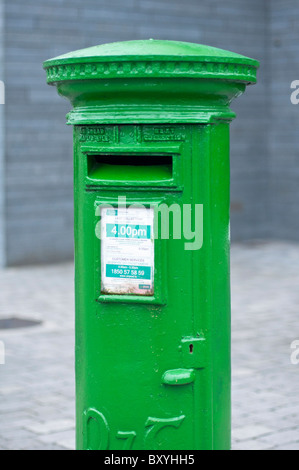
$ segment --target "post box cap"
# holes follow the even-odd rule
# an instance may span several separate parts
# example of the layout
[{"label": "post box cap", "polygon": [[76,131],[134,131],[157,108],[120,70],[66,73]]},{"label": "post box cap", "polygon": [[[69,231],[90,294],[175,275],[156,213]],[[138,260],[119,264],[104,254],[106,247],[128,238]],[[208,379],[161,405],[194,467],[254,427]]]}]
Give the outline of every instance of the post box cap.
[{"label": "post box cap", "polygon": [[170,78],[177,78],[181,77],[228,80],[250,84],[256,82],[256,73],[259,66],[258,61],[249,58],[235,53],[209,46],[185,42],[149,39],[114,43],[101,45],[69,53],[49,60],[43,64],[47,72],[47,79],[49,84],[54,84],[58,82],[71,80],[127,78]]}]

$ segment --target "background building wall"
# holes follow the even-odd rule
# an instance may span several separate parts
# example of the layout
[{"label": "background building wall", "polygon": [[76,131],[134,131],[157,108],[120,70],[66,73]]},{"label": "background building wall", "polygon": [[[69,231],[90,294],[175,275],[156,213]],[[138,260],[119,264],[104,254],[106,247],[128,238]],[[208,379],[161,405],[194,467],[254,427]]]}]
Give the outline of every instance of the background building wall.
[{"label": "background building wall", "polygon": [[[5,109],[3,104],[0,104],[0,267],[6,264],[5,234],[5,182],[4,178],[5,172],[5,145],[4,141],[5,137],[5,129],[4,127],[5,119],[4,111]],[[4,0],[0,0],[0,80],[5,83],[4,68]]]},{"label": "background building wall", "polygon": [[290,84],[295,80],[299,80],[299,62],[298,58],[299,48],[299,30],[298,26],[299,4],[297,0],[288,0],[284,1],[272,0],[270,22],[271,29],[270,44],[270,72],[271,80],[268,92],[271,96],[271,101],[269,139],[270,158],[269,171],[271,223],[271,237],[299,241],[299,132],[299,106],[292,105],[290,99],[291,93]]},{"label": "background building wall", "polygon": [[147,38],[180,40],[207,44],[241,53],[260,60],[263,64],[259,74],[259,84],[248,89],[245,95],[232,104],[239,118],[232,124],[231,166],[232,170],[232,235],[235,240],[264,237],[268,235],[268,172],[269,164],[267,128],[267,27],[269,16],[267,1],[255,0],[228,0],[224,3],[217,0],[125,0],[72,0],[46,0],[42,2],[27,0],[25,9],[23,0],[5,0],[5,6],[6,128],[5,166],[6,196],[6,256],[8,265],[29,263],[60,261],[71,258],[73,253],[72,186],[72,128],[65,126],[65,115],[69,110],[69,104],[57,96],[56,90],[46,85],[46,76],[42,68],[43,61],[66,52],[108,42]]}]

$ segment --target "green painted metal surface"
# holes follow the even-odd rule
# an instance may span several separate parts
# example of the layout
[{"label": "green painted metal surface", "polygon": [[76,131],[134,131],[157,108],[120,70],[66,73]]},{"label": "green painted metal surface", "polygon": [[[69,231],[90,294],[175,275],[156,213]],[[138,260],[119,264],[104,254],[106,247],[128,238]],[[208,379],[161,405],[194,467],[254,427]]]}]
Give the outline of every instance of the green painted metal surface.
[{"label": "green painted metal surface", "polygon": [[[230,449],[230,290],[229,267],[229,122],[235,116],[229,107],[231,100],[244,92],[246,85],[256,82],[257,62],[233,53],[195,44],[150,40],[110,44],[79,51],[45,62],[49,84],[57,86],[58,92],[72,102],[73,108],[67,121],[74,126],[76,311],[76,366],[77,448],[111,450],[125,449],[170,450]],[[142,204],[145,208],[176,207],[183,211],[189,204],[192,209],[193,225],[197,205],[203,208],[202,245],[186,249],[189,236],[176,237],[170,223],[170,236],[152,239],[158,221],[144,223],[136,221],[121,223],[117,218],[133,203]],[[105,261],[105,256],[121,248],[154,252],[153,265],[145,267],[131,261]],[[113,283],[123,279],[134,284],[124,293],[118,293]],[[106,239],[98,240],[103,226]],[[119,196],[126,199],[119,208]],[[113,208],[104,213],[107,203]],[[106,276],[112,286],[105,286]],[[105,225],[104,214],[110,222]]]}]

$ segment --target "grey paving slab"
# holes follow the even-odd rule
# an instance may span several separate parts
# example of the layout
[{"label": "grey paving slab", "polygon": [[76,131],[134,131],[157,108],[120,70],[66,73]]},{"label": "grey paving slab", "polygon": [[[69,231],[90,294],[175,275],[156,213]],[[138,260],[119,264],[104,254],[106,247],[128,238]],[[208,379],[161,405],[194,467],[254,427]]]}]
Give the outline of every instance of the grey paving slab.
[{"label": "grey paving slab", "polygon": [[[299,307],[299,291],[298,287],[299,277],[299,248],[298,244],[276,243],[234,245],[232,251],[232,351],[233,449],[274,449],[281,445],[289,449],[297,449],[296,434],[299,429],[299,407],[297,390],[299,379],[299,365],[291,365],[291,343],[299,337],[298,319]],[[268,429],[267,435],[263,434],[263,429]]]}]

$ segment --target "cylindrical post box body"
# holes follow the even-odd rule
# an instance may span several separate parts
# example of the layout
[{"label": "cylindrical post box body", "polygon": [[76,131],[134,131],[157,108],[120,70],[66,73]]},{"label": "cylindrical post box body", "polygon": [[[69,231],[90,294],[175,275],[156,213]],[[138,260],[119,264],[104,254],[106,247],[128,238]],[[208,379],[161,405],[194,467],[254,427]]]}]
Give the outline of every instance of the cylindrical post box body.
[{"label": "cylindrical post box body", "polygon": [[71,101],[74,110],[68,115],[68,122],[74,126],[76,313],[76,365],[77,449],[131,450],[163,450],[230,449],[230,298],[229,253],[229,122],[234,116],[228,105],[232,99],[244,92],[246,85],[256,81],[257,62],[233,53],[195,44],[150,40],[104,45],[70,54],[45,62],[49,83],[57,86],[59,93]]}]

